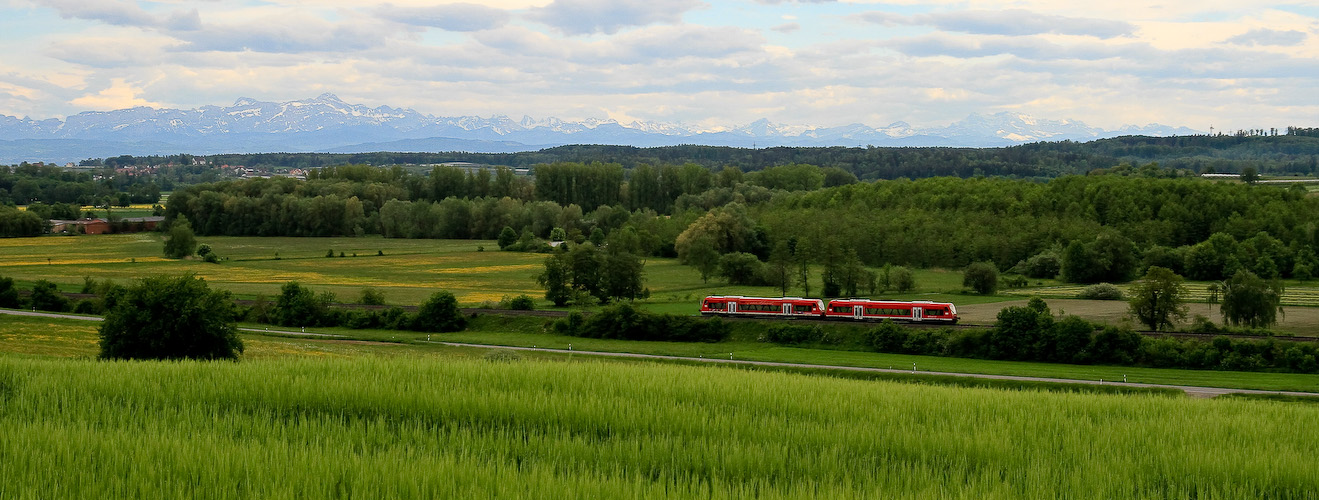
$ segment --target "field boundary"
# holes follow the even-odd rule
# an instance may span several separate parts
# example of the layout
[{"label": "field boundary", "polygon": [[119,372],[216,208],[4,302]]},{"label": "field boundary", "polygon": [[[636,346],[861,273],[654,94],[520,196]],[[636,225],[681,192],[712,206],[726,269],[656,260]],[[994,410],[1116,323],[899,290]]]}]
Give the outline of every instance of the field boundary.
[{"label": "field boundary", "polygon": [[457,347],[493,348],[523,351],[548,352],[566,354],[643,359],[749,365],[754,366],[820,369],[893,374],[913,374],[1027,382],[1038,382],[1062,384],[1103,385],[1138,388],[1177,389],[1194,398],[1211,398],[1227,394],[1278,395],[1304,397],[1319,397],[1319,393],[1206,387],[1160,384],[1118,382],[1116,381],[1072,379],[967,373],[911,370],[847,366],[744,360],[731,359],[677,356],[603,351],[587,351],[568,349],[516,346],[440,341],[417,341],[423,343],[438,344]]}]

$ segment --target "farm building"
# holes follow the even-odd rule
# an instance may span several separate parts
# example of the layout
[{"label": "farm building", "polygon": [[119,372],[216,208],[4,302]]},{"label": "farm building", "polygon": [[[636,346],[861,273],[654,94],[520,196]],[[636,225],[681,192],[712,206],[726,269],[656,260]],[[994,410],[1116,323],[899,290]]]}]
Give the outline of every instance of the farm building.
[{"label": "farm building", "polygon": [[129,233],[155,230],[160,222],[164,220],[164,216],[152,216],[148,217],[131,217],[119,219],[113,222],[103,218],[92,218],[73,220],[50,220],[50,233],[55,234],[67,234],[71,233],[88,234]]}]

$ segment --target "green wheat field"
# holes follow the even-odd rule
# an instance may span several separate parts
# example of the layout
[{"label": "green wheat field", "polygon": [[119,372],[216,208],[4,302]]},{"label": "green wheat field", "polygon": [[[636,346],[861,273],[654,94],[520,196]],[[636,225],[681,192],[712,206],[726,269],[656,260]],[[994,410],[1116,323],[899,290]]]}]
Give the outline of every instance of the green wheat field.
[{"label": "green wheat field", "polygon": [[1268,402],[965,389],[733,370],[726,368],[590,362],[447,360],[372,357],[342,360],[302,358],[234,363],[105,362],[0,357],[0,498],[875,498],[1313,498],[1319,491],[1319,458],[1312,450],[1319,437],[1319,406]]}]

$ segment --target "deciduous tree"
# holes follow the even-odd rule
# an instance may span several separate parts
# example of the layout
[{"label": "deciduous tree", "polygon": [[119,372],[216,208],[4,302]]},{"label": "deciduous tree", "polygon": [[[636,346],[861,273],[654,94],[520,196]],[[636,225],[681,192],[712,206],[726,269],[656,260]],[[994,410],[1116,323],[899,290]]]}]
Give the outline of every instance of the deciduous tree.
[{"label": "deciduous tree", "polygon": [[1151,266],[1143,278],[1130,288],[1129,306],[1131,314],[1151,329],[1157,331],[1171,328],[1176,320],[1186,319],[1187,309],[1184,303],[1186,289],[1183,283],[1183,278],[1165,267]]},{"label": "deciduous tree", "polygon": [[109,310],[99,330],[100,358],[111,359],[236,359],[243,350],[243,344],[237,333],[233,303],[228,291],[211,291],[203,279],[187,275],[179,277],[157,277],[145,278],[127,289]]}]

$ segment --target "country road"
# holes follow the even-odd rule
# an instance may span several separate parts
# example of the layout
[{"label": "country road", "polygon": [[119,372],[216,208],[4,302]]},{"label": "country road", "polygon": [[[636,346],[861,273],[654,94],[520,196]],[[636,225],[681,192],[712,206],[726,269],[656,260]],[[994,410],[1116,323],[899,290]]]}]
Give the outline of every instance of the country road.
[{"label": "country road", "polygon": [[[1167,388],[1180,390],[1194,398],[1210,398],[1230,393],[1253,394],[1265,394],[1315,397],[1318,393],[1287,391],[1277,391],[1121,382],[1089,380],[948,372],[903,370],[834,365],[824,365],[728,359],[703,358],[600,351],[590,351],[437,341],[420,341],[426,343],[458,347],[495,348],[512,350],[549,352],[582,355],[663,360],[671,360],[778,367],[810,368],[864,372],[904,374],[919,374],[1001,380],[1098,385],[1107,385],[1143,388]],[[352,341],[340,335],[301,331],[248,328],[239,328],[240,331],[254,333],[314,337],[323,342]],[[102,317],[53,313],[0,309],[0,314],[94,321],[102,321]]]}]

